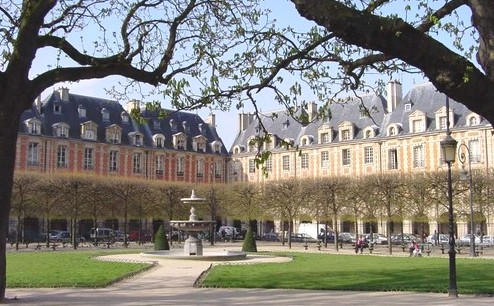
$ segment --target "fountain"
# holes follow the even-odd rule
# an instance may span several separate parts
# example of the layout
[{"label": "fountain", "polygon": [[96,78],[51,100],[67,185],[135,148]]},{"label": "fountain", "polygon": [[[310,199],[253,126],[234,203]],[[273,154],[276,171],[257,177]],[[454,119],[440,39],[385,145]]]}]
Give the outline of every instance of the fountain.
[{"label": "fountain", "polygon": [[[199,233],[211,229],[216,222],[211,220],[209,221],[199,220],[195,213],[195,209],[192,205],[190,212],[189,221],[181,220],[173,220],[169,222],[171,226],[177,229],[185,232],[189,235],[184,244],[184,249],[181,255],[173,251],[150,251],[143,253],[143,255],[150,256],[159,256],[160,258],[181,259],[210,260],[235,260],[246,259],[246,253],[233,251],[220,251],[216,250],[210,251],[206,251],[203,249],[202,240],[198,238]],[[185,204],[191,204],[193,205],[202,203],[207,200],[204,198],[200,198],[196,196],[193,189],[190,198],[182,198],[181,202]]]},{"label": "fountain", "polygon": [[[192,255],[203,256],[203,248],[201,239],[198,238],[198,234],[206,230],[208,230],[217,222],[213,221],[206,221],[198,220],[197,216],[195,213],[195,209],[192,205],[190,212],[189,221],[170,221],[171,226],[177,229],[185,232],[190,235],[184,243],[184,255],[194,256]],[[204,202],[206,199],[197,197],[193,189],[190,198],[182,198],[181,201],[185,204],[191,204]]]}]

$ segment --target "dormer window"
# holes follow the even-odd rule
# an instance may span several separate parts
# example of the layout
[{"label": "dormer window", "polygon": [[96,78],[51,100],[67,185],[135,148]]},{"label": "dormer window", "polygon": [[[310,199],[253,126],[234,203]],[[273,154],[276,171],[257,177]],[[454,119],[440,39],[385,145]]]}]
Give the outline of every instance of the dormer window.
[{"label": "dormer window", "polygon": [[122,128],[119,126],[115,124],[111,125],[106,128],[106,141],[110,143],[116,144],[120,144],[121,142],[121,134]]},{"label": "dormer window", "polygon": [[181,150],[187,150],[187,148],[186,144],[187,138],[186,134],[182,133],[178,133],[174,135],[173,136],[173,141],[174,149]]},{"label": "dormer window", "polygon": [[129,117],[124,111],[123,113],[122,111],[121,116],[122,123],[128,123],[129,121]]},{"label": "dormer window", "polygon": [[412,104],[410,103],[406,103],[404,106],[404,111],[407,112],[411,110]]},{"label": "dormer window", "polygon": [[25,122],[28,134],[36,135],[40,135],[41,133],[41,121],[35,118],[32,118],[25,121]]},{"label": "dormer window", "polygon": [[199,136],[194,137],[193,142],[193,150],[199,152],[206,152],[206,148],[207,138],[201,135],[197,135]]},{"label": "dormer window", "polygon": [[215,153],[221,153],[221,149],[222,147],[221,142],[217,141],[213,141],[211,144],[212,151]]},{"label": "dormer window", "polygon": [[102,120],[104,121],[108,121],[110,120],[110,116],[109,111],[105,108],[104,107],[101,111],[102,116]]},{"label": "dormer window", "polygon": [[304,135],[306,136],[302,136],[301,141],[301,146],[306,146],[310,145],[313,141],[313,139],[314,139],[312,135]]},{"label": "dormer window", "polygon": [[420,133],[425,131],[426,129],[426,118],[425,113],[419,110],[416,110],[408,116],[409,124],[409,132],[412,133]]},{"label": "dormer window", "polygon": [[55,134],[56,137],[63,138],[68,138],[69,134],[69,126],[65,123],[57,123],[53,125],[53,126]]},{"label": "dormer window", "polygon": [[155,147],[158,148],[164,148],[164,142],[165,138],[164,135],[160,134],[157,134],[153,136],[153,142]]},{"label": "dormer window", "polygon": [[79,118],[86,118],[86,108],[85,110],[84,106],[80,105],[78,107],[78,112]]},{"label": "dormer window", "polygon": [[128,134],[130,135],[129,136],[131,144],[135,146],[139,146],[139,147],[143,145],[143,135],[137,132],[132,132]]},{"label": "dormer window", "polygon": [[397,134],[396,129],[395,127],[390,127],[388,132],[388,136],[395,136]]},{"label": "dormer window", "polygon": [[339,126],[339,141],[344,141],[353,139],[355,134],[354,131],[354,124],[348,121],[343,121]]},{"label": "dormer window", "polygon": [[378,128],[376,125],[372,125],[374,126],[369,126],[363,129],[363,135],[364,139],[372,138],[376,136]]},{"label": "dormer window", "polygon": [[54,104],[53,106],[53,110],[54,114],[61,114],[62,110],[62,105],[60,104]]},{"label": "dormer window", "polygon": [[94,122],[90,121],[86,122],[81,124],[81,137],[87,140],[96,140],[97,136],[97,126]]},{"label": "dormer window", "polygon": [[[436,129],[441,130],[446,130],[447,128],[447,118],[446,107],[444,106],[435,112],[436,128]],[[454,125],[454,114],[452,110],[450,109],[449,114],[450,127],[451,129]]]},{"label": "dormer window", "polygon": [[481,120],[480,121],[480,117],[476,114],[474,113],[470,113],[466,118],[466,122],[467,126],[474,126],[479,124]]}]

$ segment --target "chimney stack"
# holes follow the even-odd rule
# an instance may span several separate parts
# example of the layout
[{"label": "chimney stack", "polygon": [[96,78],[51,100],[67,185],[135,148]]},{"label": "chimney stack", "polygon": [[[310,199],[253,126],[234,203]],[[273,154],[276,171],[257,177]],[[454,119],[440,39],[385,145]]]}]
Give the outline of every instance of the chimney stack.
[{"label": "chimney stack", "polygon": [[402,85],[400,82],[396,81],[390,81],[387,85],[386,91],[387,95],[387,113],[391,113],[401,101],[402,97]]}]

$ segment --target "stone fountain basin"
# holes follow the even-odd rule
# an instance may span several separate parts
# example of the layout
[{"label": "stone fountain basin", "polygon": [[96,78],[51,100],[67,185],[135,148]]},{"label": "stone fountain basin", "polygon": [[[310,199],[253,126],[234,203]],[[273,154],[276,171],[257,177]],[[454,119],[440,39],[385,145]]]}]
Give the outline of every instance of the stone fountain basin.
[{"label": "stone fountain basin", "polygon": [[171,226],[184,231],[189,232],[201,232],[210,229],[212,225],[216,223],[215,221],[170,221]]},{"label": "stone fountain basin", "polygon": [[204,250],[203,255],[184,255],[183,251],[175,250],[168,251],[149,251],[141,253],[142,256],[147,257],[159,259],[173,259],[188,260],[211,261],[228,261],[245,260],[247,257],[246,253],[238,251],[222,250]]}]

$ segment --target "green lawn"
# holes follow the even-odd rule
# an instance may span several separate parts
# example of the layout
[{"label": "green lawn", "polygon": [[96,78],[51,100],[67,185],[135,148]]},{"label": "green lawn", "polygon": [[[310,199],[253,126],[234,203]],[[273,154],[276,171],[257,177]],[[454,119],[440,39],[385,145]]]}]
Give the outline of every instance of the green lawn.
[{"label": "green lawn", "polygon": [[[244,288],[286,288],[328,290],[394,291],[441,292],[445,293],[449,284],[448,263],[448,258],[421,257],[391,257],[294,253],[289,255],[293,257],[293,261],[288,263],[244,265],[225,265],[215,266],[206,276],[202,283],[204,287]],[[460,294],[494,294],[494,261],[487,259],[463,259],[457,259],[457,285]]]},{"label": "green lawn", "polygon": [[14,253],[7,253],[7,288],[32,287],[48,288],[51,287],[103,287],[148,268],[150,264],[135,263],[107,262],[90,259],[93,257],[101,255],[108,255],[111,253],[99,251],[66,251],[62,252],[36,252]]}]

